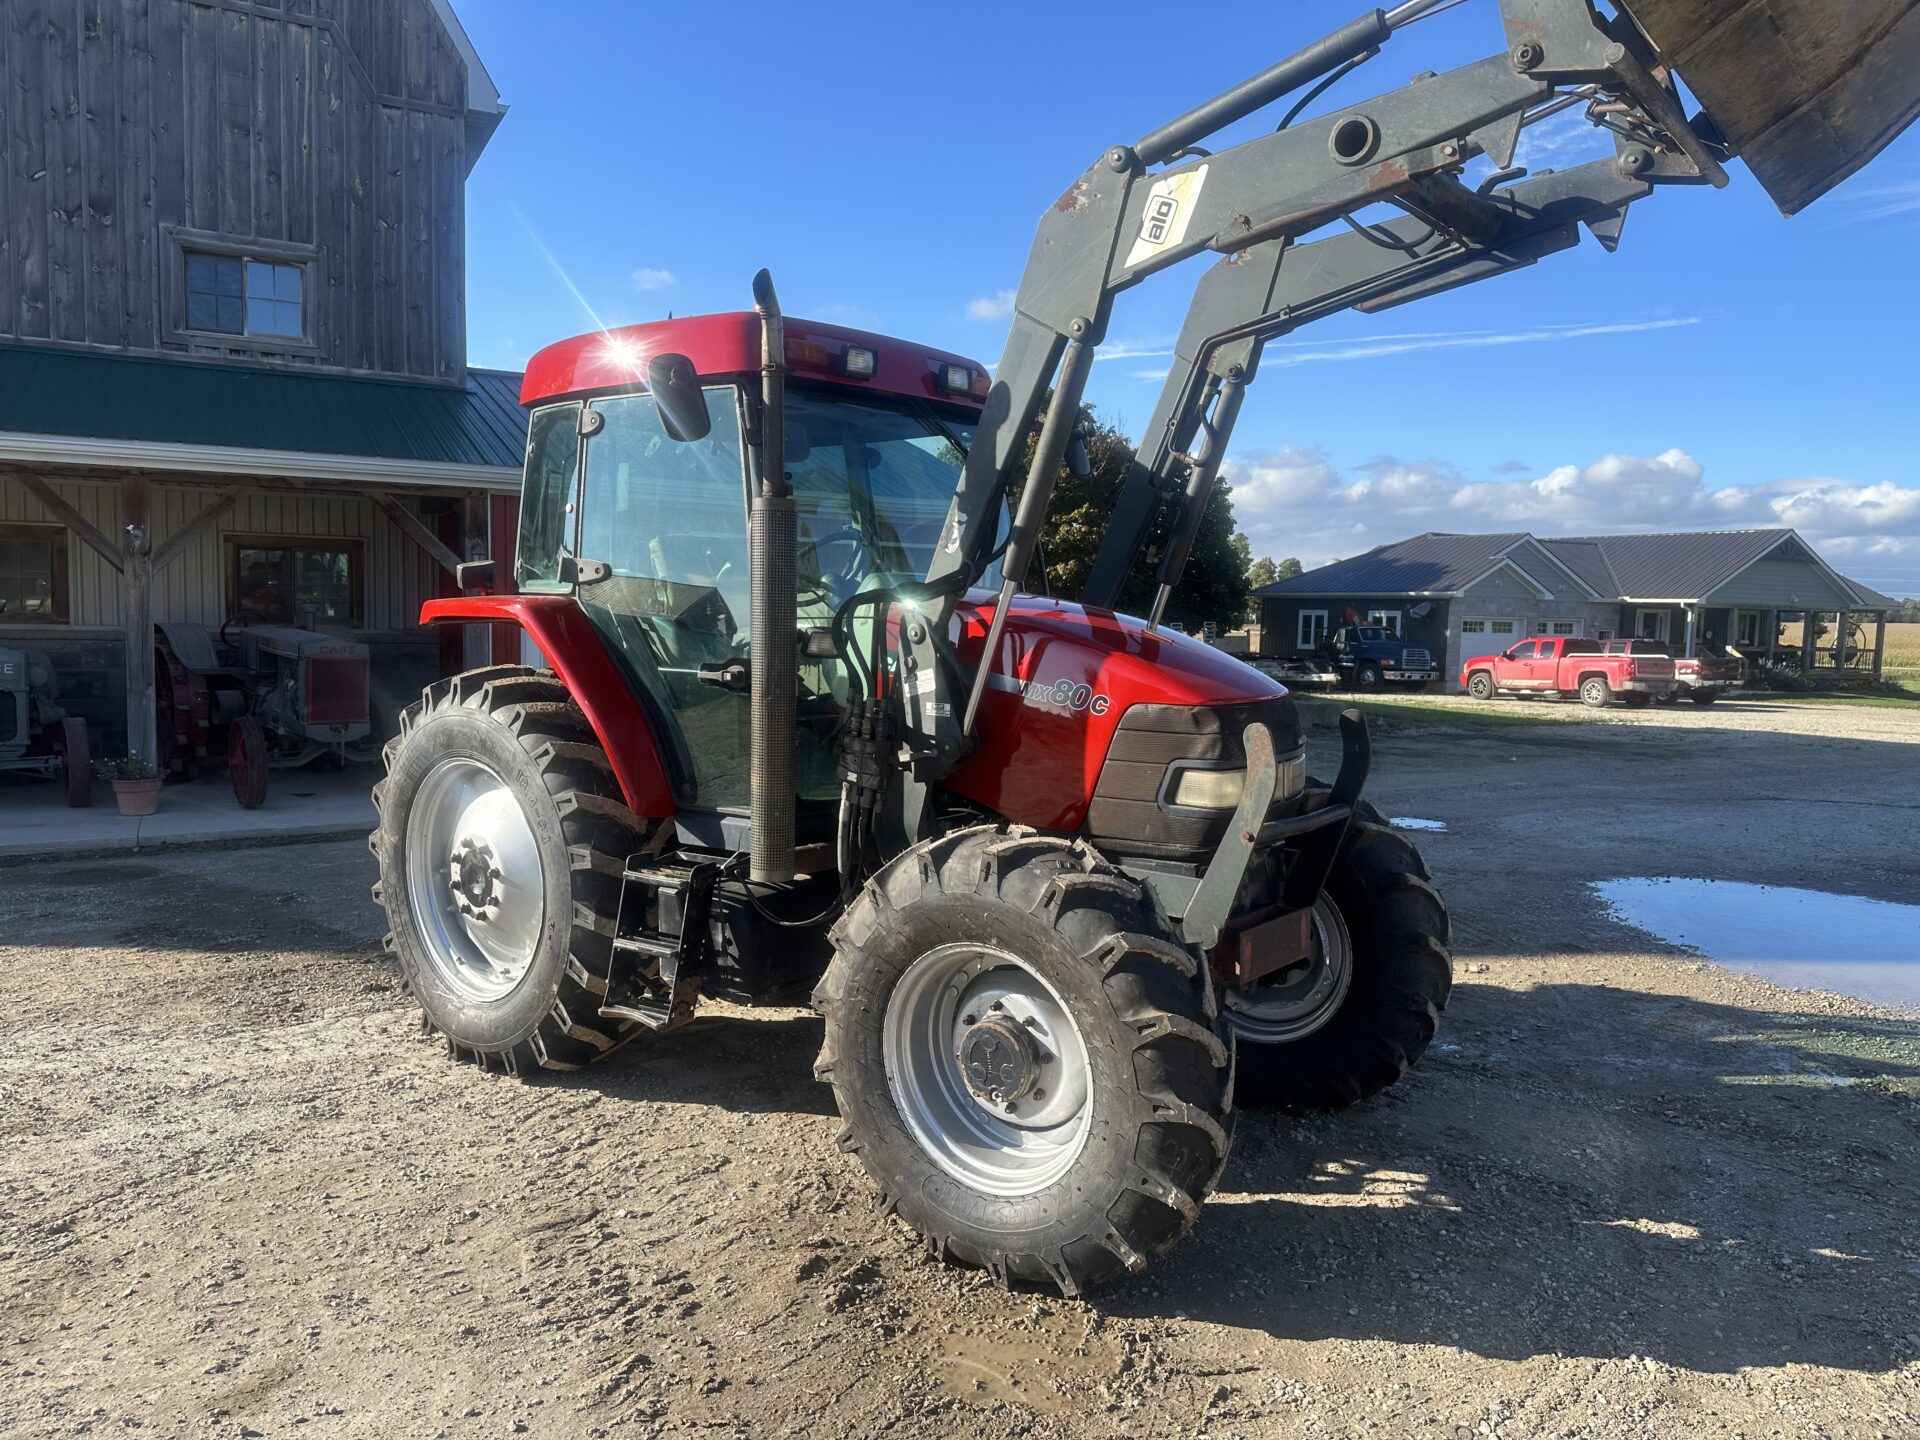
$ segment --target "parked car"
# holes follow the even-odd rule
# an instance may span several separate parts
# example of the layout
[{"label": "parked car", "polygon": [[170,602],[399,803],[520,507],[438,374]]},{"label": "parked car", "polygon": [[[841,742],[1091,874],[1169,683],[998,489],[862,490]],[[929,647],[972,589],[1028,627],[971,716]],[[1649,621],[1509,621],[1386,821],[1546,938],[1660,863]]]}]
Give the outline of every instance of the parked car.
[{"label": "parked car", "polygon": [[1346,625],[1333,632],[1318,650],[1318,658],[1338,671],[1344,684],[1359,690],[1375,690],[1388,683],[1418,688],[1439,679],[1439,668],[1428,648],[1408,644],[1390,630],[1380,626]]},{"label": "parked car", "polygon": [[1674,662],[1663,652],[1652,655],[1634,647],[1644,642],[1602,641],[1577,637],[1538,636],[1518,643],[1501,654],[1472,657],[1463,664],[1459,680],[1468,693],[1478,699],[1492,699],[1497,693],[1575,697],[1597,709],[1617,699],[1637,707],[1669,693],[1675,686]]},{"label": "parked car", "polygon": [[1730,656],[1673,657],[1677,684],[1670,698],[1674,700],[1686,699],[1697,705],[1711,705],[1721,692],[1736,688],[1744,679],[1745,664],[1738,658]]}]

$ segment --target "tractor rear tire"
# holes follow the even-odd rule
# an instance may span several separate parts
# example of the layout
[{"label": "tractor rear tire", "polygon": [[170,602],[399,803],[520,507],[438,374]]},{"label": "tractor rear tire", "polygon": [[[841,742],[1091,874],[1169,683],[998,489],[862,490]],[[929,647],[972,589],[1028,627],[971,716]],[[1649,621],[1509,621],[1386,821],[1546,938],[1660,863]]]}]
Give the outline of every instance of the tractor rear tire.
[{"label": "tractor rear tire", "polygon": [[[1208,966],[1181,943],[1150,890],[1111,866],[1086,843],[990,824],[957,832],[909,849],[874,876],[832,932],[835,956],[813,997],[826,1025],[815,1076],[831,1082],[844,1124],[839,1147],[856,1155],[880,1189],[880,1207],[913,1227],[934,1257],[986,1269],[998,1280],[1050,1283],[1071,1297],[1124,1273],[1136,1274],[1191,1227],[1228,1158],[1232,1078],[1232,1046],[1222,1030]],[[1011,1044],[987,1036],[996,1027],[1012,1030]]]},{"label": "tractor rear tire", "polygon": [[[1363,802],[1336,858],[1315,917],[1319,945],[1347,945],[1346,972],[1329,990],[1331,1012],[1289,1011],[1292,1028],[1263,1021],[1230,993],[1223,1009],[1238,1039],[1237,1099],[1250,1106],[1304,1111],[1341,1109],[1377,1094],[1402,1078],[1429,1046],[1451,992],[1450,918],[1418,850]],[[1321,913],[1329,903],[1335,915]]]},{"label": "tractor rear tire", "polygon": [[542,1068],[572,1071],[604,1057],[637,1032],[637,1023],[600,1018],[625,863],[644,843],[646,823],[626,806],[606,755],[584,716],[552,673],[495,665],[436,682],[400,718],[400,734],[383,748],[386,776],[372,791],[379,818],[369,844],[381,871],[372,892],[392,927],[385,941],[423,1013],[423,1028],[444,1037],[450,1056],[525,1077]]}]

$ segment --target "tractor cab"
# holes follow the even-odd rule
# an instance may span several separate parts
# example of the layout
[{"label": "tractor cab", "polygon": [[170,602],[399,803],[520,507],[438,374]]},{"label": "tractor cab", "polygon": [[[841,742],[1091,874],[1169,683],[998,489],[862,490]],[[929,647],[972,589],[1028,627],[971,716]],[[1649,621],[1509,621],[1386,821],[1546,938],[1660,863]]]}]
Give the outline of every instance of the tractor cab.
[{"label": "tractor cab", "polygon": [[[560,342],[533,358],[522,399],[532,412],[513,587],[523,594],[572,595],[599,633],[663,741],[681,828],[718,846],[739,839],[749,803],[750,710],[747,679],[753,639],[749,529],[760,339],[758,318],[748,313],[657,322]],[[802,633],[825,636],[841,607],[862,591],[916,581],[927,571],[978,421],[986,371],[974,361],[879,336],[789,320],[784,462],[795,510],[796,621]],[[848,693],[845,658],[822,652],[800,657],[795,737],[798,820],[811,839],[829,833],[840,789],[834,748]],[[680,428],[646,381],[651,361],[668,354],[691,360],[691,418]]]}]

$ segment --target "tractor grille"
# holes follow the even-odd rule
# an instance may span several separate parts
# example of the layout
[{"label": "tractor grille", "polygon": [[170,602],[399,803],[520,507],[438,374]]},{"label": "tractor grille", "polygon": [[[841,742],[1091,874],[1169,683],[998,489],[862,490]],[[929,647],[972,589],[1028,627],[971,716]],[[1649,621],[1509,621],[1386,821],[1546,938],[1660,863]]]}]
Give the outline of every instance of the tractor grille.
[{"label": "tractor grille", "polygon": [[1101,770],[1086,818],[1089,835],[1100,848],[1116,853],[1189,861],[1210,857],[1231,820],[1231,811],[1202,814],[1171,810],[1160,803],[1169,765],[1178,760],[1199,760],[1230,768],[1244,763],[1242,729],[1252,721],[1266,724],[1278,759],[1298,751],[1301,741],[1296,710],[1290,696],[1226,706],[1134,705],[1124,713]]},{"label": "tractor grille", "polygon": [[303,690],[307,725],[347,725],[365,723],[368,719],[368,663],[361,657],[314,657],[306,660]]},{"label": "tractor grille", "polygon": [[1409,669],[1417,669],[1432,668],[1432,653],[1426,648],[1406,647],[1402,653],[1402,667]]}]

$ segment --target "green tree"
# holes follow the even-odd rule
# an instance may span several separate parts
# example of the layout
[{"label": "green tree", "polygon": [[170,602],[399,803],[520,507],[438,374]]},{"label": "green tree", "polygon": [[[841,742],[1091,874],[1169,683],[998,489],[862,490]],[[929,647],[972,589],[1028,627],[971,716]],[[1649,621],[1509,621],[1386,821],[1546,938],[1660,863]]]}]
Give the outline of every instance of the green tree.
[{"label": "green tree", "polygon": [[[1089,409],[1083,409],[1092,473],[1085,481],[1062,469],[1042,539],[1049,591],[1072,599],[1083,593],[1134,452],[1128,438]],[[1239,626],[1247,610],[1248,576],[1246,540],[1236,532],[1230,495],[1224,486],[1215,486],[1179,586],[1169,598],[1163,621],[1193,631],[1210,621],[1223,630]],[[1158,566],[1168,537],[1168,519],[1164,510],[1149,531],[1119,596],[1119,609],[1144,616],[1150,610],[1157,585]],[[1023,473],[1036,437],[1030,436],[1018,473]]]},{"label": "green tree", "polygon": [[1275,581],[1293,578],[1304,573],[1304,567],[1301,561],[1295,557],[1288,557],[1280,562],[1273,577]]},{"label": "green tree", "polygon": [[1248,577],[1250,594],[1246,621],[1250,625],[1260,623],[1260,603],[1259,590],[1279,578],[1276,562],[1271,557],[1262,556],[1248,567]]}]

